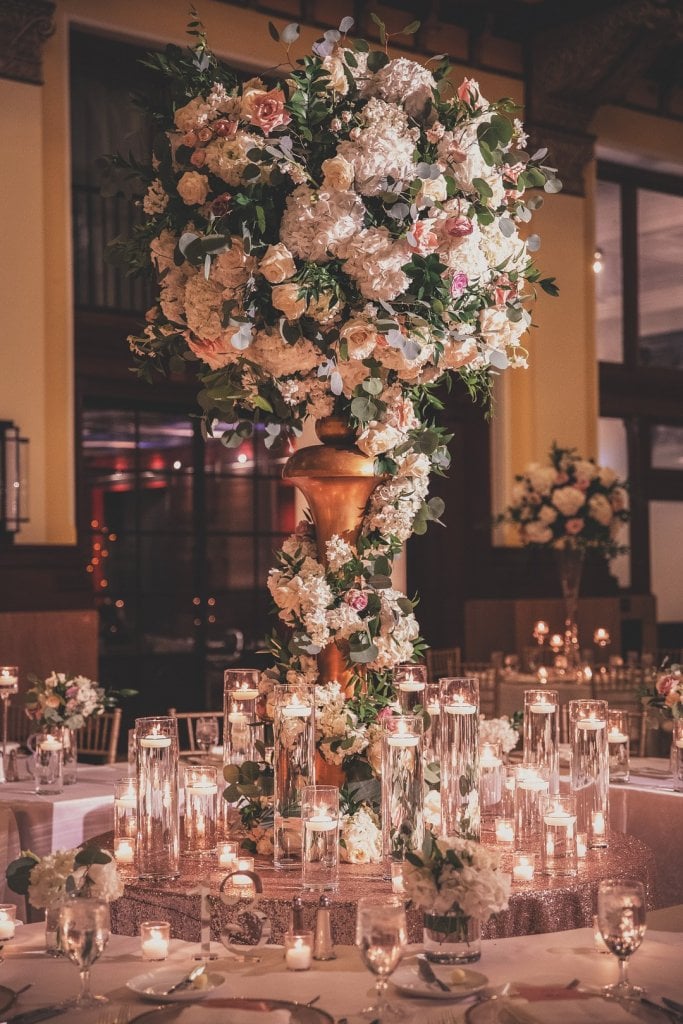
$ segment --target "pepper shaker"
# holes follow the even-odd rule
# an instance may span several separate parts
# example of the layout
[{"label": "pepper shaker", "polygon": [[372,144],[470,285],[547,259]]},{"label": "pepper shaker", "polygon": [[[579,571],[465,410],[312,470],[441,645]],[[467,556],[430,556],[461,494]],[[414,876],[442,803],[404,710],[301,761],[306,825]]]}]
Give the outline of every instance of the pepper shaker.
[{"label": "pepper shaker", "polygon": [[290,930],[294,935],[301,934],[305,931],[304,916],[304,903],[301,895],[296,895],[292,901],[291,926]]},{"label": "pepper shaker", "polygon": [[319,961],[326,961],[336,959],[331,931],[330,898],[325,894],[321,894],[316,916],[314,940],[313,959]]}]

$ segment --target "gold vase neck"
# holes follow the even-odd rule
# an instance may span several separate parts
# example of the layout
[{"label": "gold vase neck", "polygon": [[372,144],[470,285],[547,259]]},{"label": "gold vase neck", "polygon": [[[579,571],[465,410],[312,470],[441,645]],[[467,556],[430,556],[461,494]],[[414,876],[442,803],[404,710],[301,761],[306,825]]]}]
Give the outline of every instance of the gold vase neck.
[{"label": "gold vase neck", "polygon": [[341,446],[355,448],[355,431],[343,416],[329,416],[316,421],[315,428],[316,434],[322,444],[336,447]]}]

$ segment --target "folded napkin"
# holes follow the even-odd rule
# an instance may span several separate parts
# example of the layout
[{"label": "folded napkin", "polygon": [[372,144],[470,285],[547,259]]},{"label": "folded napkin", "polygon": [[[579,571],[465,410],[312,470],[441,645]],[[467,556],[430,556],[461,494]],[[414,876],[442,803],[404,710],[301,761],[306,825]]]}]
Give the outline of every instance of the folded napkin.
[{"label": "folded napkin", "polygon": [[499,1001],[499,1019],[507,1024],[634,1024],[634,1016],[626,1011],[615,1001],[597,998],[584,999],[536,1001],[532,1003],[521,1000],[503,999]]},{"label": "folded napkin", "polygon": [[202,1004],[198,1004],[183,1009],[180,1015],[175,1019],[182,1024],[224,1024],[228,1021],[232,1024],[290,1024],[291,1015],[289,1011],[282,1009],[270,1011],[246,1010],[234,1008],[212,1008]]}]

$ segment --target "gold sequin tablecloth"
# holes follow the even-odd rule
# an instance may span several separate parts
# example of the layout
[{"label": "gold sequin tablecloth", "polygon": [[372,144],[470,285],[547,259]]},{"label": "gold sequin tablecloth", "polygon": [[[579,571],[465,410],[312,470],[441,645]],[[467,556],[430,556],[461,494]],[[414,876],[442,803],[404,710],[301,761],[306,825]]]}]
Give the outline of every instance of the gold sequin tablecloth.
[{"label": "gold sequin tablecloth", "polygon": [[[608,877],[628,877],[640,880],[646,885],[649,907],[656,905],[654,855],[645,844],[629,835],[612,833],[607,851],[590,851],[576,878],[550,879],[539,874],[531,883],[514,883],[509,910],[498,915],[483,928],[484,938],[498,938],[579,928],[590,925],[595,911],[595,894],[599,880]],[[200,884],[209,885],[210,894],[212,938],[219,939],[221,919],[234,917],[240,908],[224,906],[217,891],[225,872],[209,866],[200,869],[196,861],[182,860],[180,879],[159,887],[130,878],[123,897],[111,905],[112,931],[125,935],[138,935],[141,920],[169,920],[173,937],[198,942],[200,937],[200,896],[196,890]],[[257,861],[256,868],[263,881],[263,893],[259,899],[258,908],[272,924],[271,941],[279,943],[290,926],[291,902],[295,895],[302,894],[306,924],[313,928],[317,902],[317,894],[302,892],[299,873],[275,871],[271,863]],[[341,944],[354,944],[357,900],[364,895],[390,893],[392,888],[382,877],[380,867],[375,865],[341,865],[339,892],[332,894],[331,918],[334,942]],[[422,920],[419,910],[408,908],[409,941],[422,941]],[[504,865],[509,871],[511,855],[506,853]],[[105,845],[110,836],[99,840]]]}]

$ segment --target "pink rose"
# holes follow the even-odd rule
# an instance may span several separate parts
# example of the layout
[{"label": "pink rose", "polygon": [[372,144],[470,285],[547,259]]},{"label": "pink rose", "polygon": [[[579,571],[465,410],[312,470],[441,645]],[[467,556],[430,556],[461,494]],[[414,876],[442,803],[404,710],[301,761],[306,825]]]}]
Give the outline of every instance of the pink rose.
[{"label": "pink rose", "polygon": [[675,688],[677,681],[677,677],[673,674],[668,674],[659,678],[656,684],[657,692],[663,695],[667,695]]},{"label": "pink rose", "polygon": [[437,121],[431,127],[427,129],[426,134],[427,139],[431,144],[435,144],[443,137],[445,130],[444,125]]},{"label": "pink rose", "polygon": [[478,83],[473,79],[465,78],[457,90],[457,98],[463,103],[475,108],[481,105],[481,98]]},{"label": "pink rose", "polygon": [[207,126],[203,126],[205,127],[200,128],[197,134],[198,141],[201,143],[205,143],[210,142],[213,136],[212,129]]},{"label": "pink rose", "polygon": [[497,285],[494,290],[494,294],[496,305],[500,306],[504,306],[510,297],[516,296],[517,292],[516,286],[512,284],[506,274],[502,274],[498,279]]},{"label": "pink rose", "polygon": [[367,595],[362,590],[349,590],[344,596],[344,601],[354,610],[358,612],[362,611],[367,607],[368,601]]},{"label": "pink rose", "polygon": [[575,535],[579,533],[584,527],[584,520],[580,518],[571,518],[566,521],[565,526],[566,531],[568,534]]},{"label": "pink rose", "polygon": [[181,136],[180,141],[180,145],[189,147],[193,147],[197,144],[198,140],[196,133],[192,131],[190,131]]},{"label": "pink rose", "polygon": [[413,251],[421,255],[427,255],[435,251],[438,246],[438,239],[433,227],[433,220],[429,218],[415,222],[407,236],[407,240],[410,247]]},{"label": "pink rose", "polygon": [[212,130],[217,137],[226,138],[233,137],[236,135],[238,128],[238,120],[221,118],[213,123]]},{"label": "pink rose", "polygon": [[282,90],[276,88],[254,97],[252,105],[250,118],[251,124],[262,129],[266,135],[275,129],[290,123],[291,117],[285,109],[285,96]]},{"label": "pink rose", "polygon": [[444,224],[444,228],[447,234],[453,238],[462,238],[471,235],[473,231],[473,222],[467,216],[459,215],[447,219]]},{"label": "pink rose", "polygon": [[389,705],[380,711],[377,716],[377,722],[381,723],[385,721],[390,720],[394,717],[394,713],[393,709]]},{"label": "pink rose", "polygon": [[190,163],[195,167],[200,168],[205,165],[206,159],[206,151],[203,149],[194,150],[190,157]]},{"label": "pink rose", "polygon": [[195,355],[209,366],[213,371],[224,367],[231,361],[233,353],[228,351],[228,344],[219,339],[196,339],[190,335],[186,335],[187,345]]},{"label": "pink rose", "polygon": [[451,283],[451,296],[454,298],[459,298],[468,286],[468,276],[463,272],[456,272],[453,276]]}]

